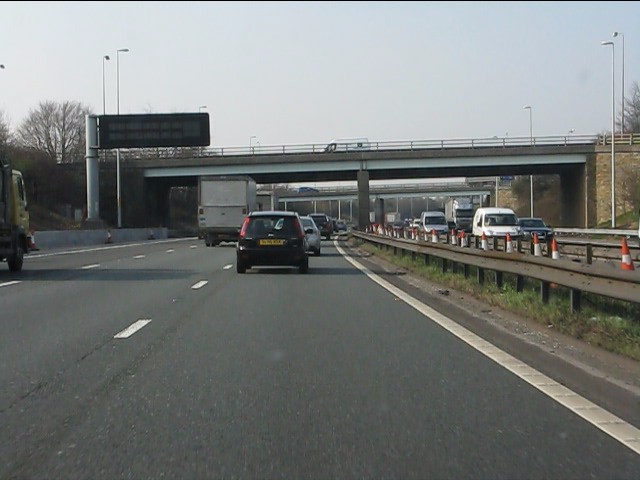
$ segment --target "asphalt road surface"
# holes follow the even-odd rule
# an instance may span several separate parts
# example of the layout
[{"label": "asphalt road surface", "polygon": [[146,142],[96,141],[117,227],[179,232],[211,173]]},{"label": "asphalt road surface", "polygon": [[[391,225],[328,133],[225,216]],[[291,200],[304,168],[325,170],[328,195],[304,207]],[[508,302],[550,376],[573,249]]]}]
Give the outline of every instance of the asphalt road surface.
[{"label": "asphalt road surface", "polygon": [[[295,478],[623,478],[640,479],[640,456],[633,412],[609,433],[593,424],[607,411],[589,407],[588,420],[443,327],[397,292],[388,290],[346,260],[331,242],[323,242],[322,256],[310,258],[310,274],[302,275],[293,269],[269,268],[236,274],[233,245],[205,249],[203,242],[192,239],[104,247],[29,256],[20,275],[0,268],[0,433],[0,478]],[[457,311],[440,312],[456,322]]]}]

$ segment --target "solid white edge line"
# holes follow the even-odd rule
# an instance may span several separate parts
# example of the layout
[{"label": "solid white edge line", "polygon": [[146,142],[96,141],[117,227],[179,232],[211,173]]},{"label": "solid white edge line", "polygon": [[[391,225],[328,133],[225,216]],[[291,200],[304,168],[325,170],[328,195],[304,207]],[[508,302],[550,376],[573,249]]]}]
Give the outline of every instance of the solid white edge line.
[{"label": "solid white edge line", "polygon": [[10,282],[0,283],[0,287],[2,287],[14,285],[21,283],[21,281],[8,281]]},{"label": "solid white edge line", "polygon": [[129,337],[145,326],[152,321],[149,319],[140,319],[125,329],[118,333],[113,337],[116,339],[124,339]]},{"label": "solid white edge line", "polygon": [[209,282],[205,280],[202,280],[193,285],[192,286],[191,288],[195,290],[198,289],[202,288],[204,286]]},{"label": "solid white edge line", "polygon": [[100,267],[100,264],[89,264],[91,265],[86,265],[81,267],[81,269],[86,269],[84,270],[92,269]]},{"label": "solid white edge line", "polygon": [[454,321],[389,283],[363,265],[348,256],[344,250],[334,241],[335,246],[340,254],[356,268],[363,272],[370,279],[481,353],[534,387],[549,397],[598,428],[636,453],[640,455],[640,429],[630,424],[550,378],[458,324]]}]

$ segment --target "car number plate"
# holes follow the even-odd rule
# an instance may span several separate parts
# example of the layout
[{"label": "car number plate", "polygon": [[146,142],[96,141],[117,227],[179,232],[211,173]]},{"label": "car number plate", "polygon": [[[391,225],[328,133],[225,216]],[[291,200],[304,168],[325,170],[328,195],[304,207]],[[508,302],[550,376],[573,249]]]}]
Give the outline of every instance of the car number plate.
[{"label": "car number plate", "polygon": [[263,239],[259,240],[259,245],[263,246],[282,245],[283,245],[285,241],[281,239]]}]

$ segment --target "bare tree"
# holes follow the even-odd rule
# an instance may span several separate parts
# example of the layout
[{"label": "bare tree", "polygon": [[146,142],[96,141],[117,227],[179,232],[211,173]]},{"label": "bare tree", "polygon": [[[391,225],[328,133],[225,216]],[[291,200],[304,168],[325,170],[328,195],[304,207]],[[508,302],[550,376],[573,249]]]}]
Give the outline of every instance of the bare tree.
[{"label": "bare tree", "polygon": [[[640,133],[640,86],[637,82],[633,82],[632,88],[631,97],[625,97],[625,133]],[[619,127],[621,124],[621,115],[619,115],[617,121]]]},{"label": "bare tree", "polygon": [[0,111],[0,148],[4,150],[11,142],[12,138],[9,123],[7,119],[4,111]]},{"label": "bare tree", "polygon": [[90,109],[79,102],[73,101],[67,101],[60,103],[50,101],[40,102],[38,108],[30,111],[28,116],[22,123],[17,133],[17,140],[23,146],[43,153],[51,160],[56,163],[70,163],[84,160],[85,146],[85,115],[92,113]]}]

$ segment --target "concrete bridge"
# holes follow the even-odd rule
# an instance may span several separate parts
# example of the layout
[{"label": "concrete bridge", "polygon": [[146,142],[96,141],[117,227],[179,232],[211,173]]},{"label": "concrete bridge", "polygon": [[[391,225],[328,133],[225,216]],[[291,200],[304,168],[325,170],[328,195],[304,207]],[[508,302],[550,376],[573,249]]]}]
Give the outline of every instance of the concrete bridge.
[{"label": "concrete bridge", "polygon": [[[358,221],[361,226],[368,222],[371,207],[369,181],[376,180],[525,175],[558,175],[561,183],[561,203],[568,208],[563,209],[562,226],[591,227],[610,217],[611,180],[611,138],[594,135],[567,135],[563,136],[464,139],[388,142],[369,142],[365,150],[325,152],[326,145],[322,144],[196,149],[155,151],[155,158],[149,158],[149,152],[132,151],[123,153],[125,170],[138,170],[151,224],[163,225],[169,202],[169,190],[175,186],[194,186],[201,175],[250,175],[258,184],[336,181],[358,181]],[[640,136],[616,136],[616,178],[621,179],[622,165],[635,165],[640,168]],[[622,201],[616,197],[618,206]]]}]

